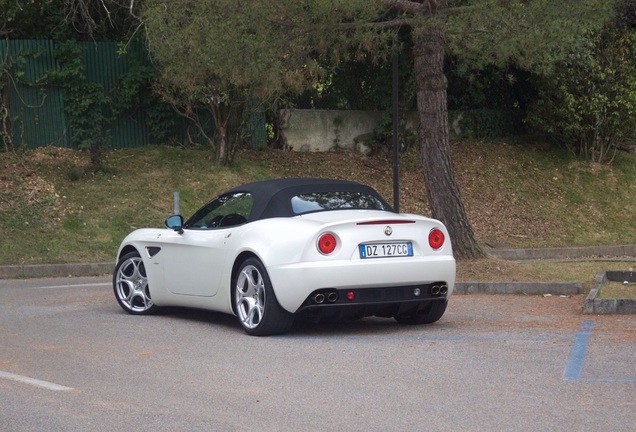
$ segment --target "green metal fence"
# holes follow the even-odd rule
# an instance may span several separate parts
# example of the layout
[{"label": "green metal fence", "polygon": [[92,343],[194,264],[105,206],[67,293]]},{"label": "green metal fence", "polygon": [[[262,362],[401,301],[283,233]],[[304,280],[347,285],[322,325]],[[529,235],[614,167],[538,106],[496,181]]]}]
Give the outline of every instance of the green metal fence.
[{"label": "green metal fence", "polygon": [[[11,70],[11,74],[4,74],[0,86],[8,95],[8,110],[10,117],[12,143],[16,147],[31,149],[51,145],[66,147],[72,147],[70,136],[74,133],[69,128],[64,111],[64,96],[61,88],[47,84],[43,79],[50,70],[59,70],[60,66],[55,59],[56,42],[48,40],[11,40],[0,43],[0,66]],[[86,75],[89,80],[100,84],[108,95],[112,92],[122,76],[126,74],[135,62],[147,62],[147,53],[137,46],[129,49],[126,55],[118,55],[118,45],[113,42],[86,42],[82,44]],[[150,143],[151,139],[143,109],[138,109],[121,115],[113,121],[107,132],[110,135],[105,137],[110,147],[117,149],[142,146]],[[260,147],[266,144],[264,117],[259,114],[252,117],[250,134],[253,146]],[[175,123],[181,126],[176,135],[186,135],[187,126],[182,119],[175,114]]]},{"label": "green metal fence", "polygon": [[0,59],[4,59],[5,67],[20,71],[16,74],[6,74],[3,84],[4,91],[8,91],[8,113],[10,117],[12,140],[15,146],[30,148],[48,145],[54,145],[68,147],[69,143],[64,116],[64,104],[61,89],[49,86],[37,85],[38,80],[45,72],[58,68],[53,56],[53,41],[11,40],[8,44],[0,43]]},{"label": "green metal fence", "polygon": [[[128,49],[125,55],[118,54],[118,45],[112,42],[103,42],[99,43],[82,43],[84,50],[86,74],[89,80],[101,84],[106,94],[112,94],[121,77],[127,73],[135,62],[147,63],[147,54],[138,47],[133,46]],[[115,119],[110,128],[109,142],[111,147],[116,149],[136,147],[150,143],[150,138],[146,124],[144,111],[139,109],[124,114]]]}]

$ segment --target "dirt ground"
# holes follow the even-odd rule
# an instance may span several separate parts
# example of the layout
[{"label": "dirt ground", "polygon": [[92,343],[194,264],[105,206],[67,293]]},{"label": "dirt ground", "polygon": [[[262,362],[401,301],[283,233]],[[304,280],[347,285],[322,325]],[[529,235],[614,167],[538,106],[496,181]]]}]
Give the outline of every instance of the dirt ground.
[{"label": "dirt ground", "polygon": [[[478,320],[488,320],[494,327],[505,328],[530,329],[534,328],[541,329],[548,327],[555,330],[577,330],[582,322],[590,321],[594,323],[595,332],[604,333],[612,340],[636,341],[636,315],[583,314],[583,306],[586,295],[557,296],[491,295],[469,295],[455,295],[451,297],[447,313],[442,319],[452,320],[460,326],[467,325]],[[474,307],[479,304],[479,308]]]}]

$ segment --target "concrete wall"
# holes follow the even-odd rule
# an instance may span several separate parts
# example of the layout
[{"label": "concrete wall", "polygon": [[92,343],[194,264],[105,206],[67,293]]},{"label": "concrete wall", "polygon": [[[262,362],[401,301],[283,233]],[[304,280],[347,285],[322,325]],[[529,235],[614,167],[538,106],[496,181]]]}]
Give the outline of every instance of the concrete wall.
[{"label": "concrete wall", "polygon": [[[336,148],[355,149],[365,153],[370,150],[364,143],[365,139],[371,134],[382,116],[382,112],[376,111],[330,110],[296,110],[283,110],[279,113],[282,119],[282,132],[288,145],[292,150],[305,152],[328,151]],[[452,138],[490,138],[508,136],[514,133],[513,124],[510,115],[501,111],[480,109],[482,110],[456,111],[449,112],[449,120],[450,134]],[[418,119],[417,112],[400,113],[406,117],[406,128],[417,131]]]},{"label": "concrete wall", "polygon": [[365,150],[362,142],[365,135],[372,133],[382,114],[381,112],[369,111],[357,111],[349,110],[345,111],[333,110],[283,110],[280,114],[284,120],[282,130],[288,145],[292,150],[306,152],[327,151],[338,148]]}]

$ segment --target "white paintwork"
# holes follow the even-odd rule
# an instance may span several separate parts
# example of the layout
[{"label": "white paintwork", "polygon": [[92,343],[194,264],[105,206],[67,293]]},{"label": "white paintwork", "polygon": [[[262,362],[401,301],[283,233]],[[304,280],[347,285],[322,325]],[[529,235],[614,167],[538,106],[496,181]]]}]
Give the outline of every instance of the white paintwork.
[{"label": "white paintwork", "polygon": [[[362,210],[339,210],[314,213],[288,218],[276,218],[261,220],[235,227],[206,230],[187,230],[182,234],[169,229],[139,229],[127,236],[120,247],[118,258],[125,247],[132,246],[140,253],[146,268],[151,295],[154,303],[159,306],[175,305],[208,309],[231,313],[232,269],[241,253],[254,254],[264,265],[270,277],[277,298],[282,307],[294,313],[311,292],[320,288],[355,288],[410,285],[446,280],[451,295],[455,281],[455,262],[446,228],[438,221],[418,215],[399,215],[382,211]],[[358,244],[387,241],[409,241],[413,243],[414,256],[371,259],[359,259]],[[321,255],[316,246],[318,236],[324,232],[332,232],[338,240],[338,246],[330,256]],[[428,234],[433,227],[443,230],[447,241],[440,250],[433,251],[428,244]],[[408,224],[388,223],[361,226],[356,223],[377,220],[402,220],[416,221]],[[147,245],[161,247],[161,252],[151,258],[146,252]],[[387,224],[394,230],[390,236],[383,234]]]}]

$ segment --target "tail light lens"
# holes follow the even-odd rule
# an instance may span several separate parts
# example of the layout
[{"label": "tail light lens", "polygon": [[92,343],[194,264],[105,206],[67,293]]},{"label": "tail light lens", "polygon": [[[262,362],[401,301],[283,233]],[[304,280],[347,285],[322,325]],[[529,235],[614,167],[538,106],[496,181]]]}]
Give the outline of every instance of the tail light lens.
[{"label": "tail light lens", "polygon": [[336,239],[334,235],[329,233],[324,233],[319,237],[317,246],[319,251],[324,255],[328,255],[332,253],[336,249],[337,243]]},{"label": "tail light lens", "polygon": [[431,248],[435,250],[439,249],[443,246],[445,241],[445,237],[442,231],[436,228],[430,231],[428,237],[429,244]]}]

